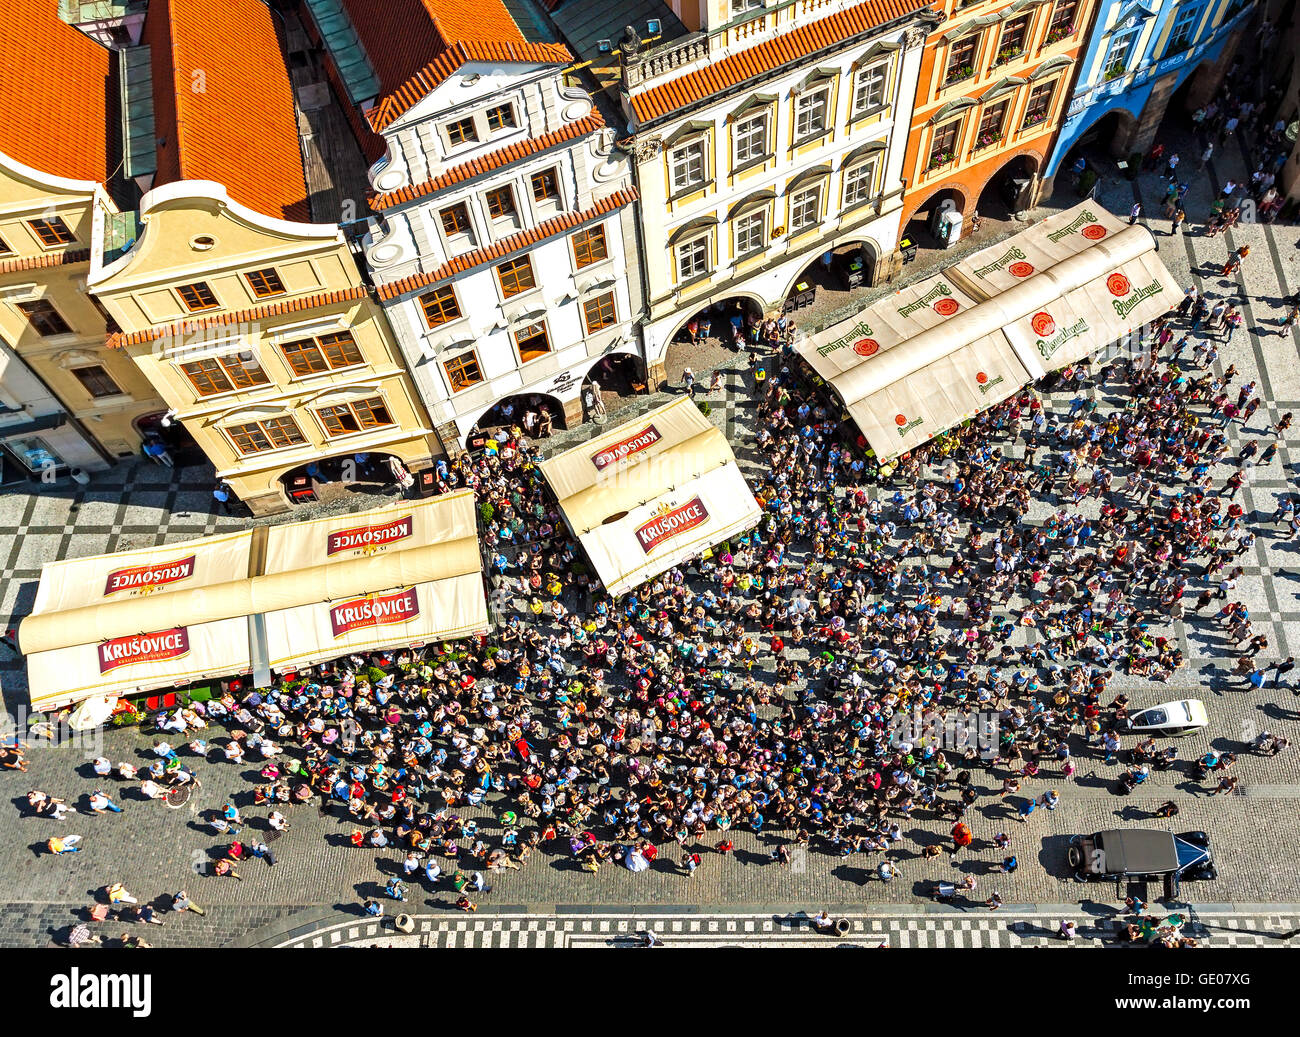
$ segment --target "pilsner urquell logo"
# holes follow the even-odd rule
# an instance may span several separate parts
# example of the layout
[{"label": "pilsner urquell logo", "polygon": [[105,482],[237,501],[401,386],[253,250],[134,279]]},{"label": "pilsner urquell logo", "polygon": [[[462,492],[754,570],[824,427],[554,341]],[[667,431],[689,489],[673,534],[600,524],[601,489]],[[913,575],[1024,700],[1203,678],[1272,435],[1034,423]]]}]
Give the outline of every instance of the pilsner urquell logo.
[{"label": "pilsner urquell logo", "polygon": [[[1089,328],[1085,318],[1080,317],[1073,325],[1060,329],[1054,336],[1048,338],[1052,330],[1039,331],[1035,323],[1035,330],[1040,335],[1035,344],[1043,359],[1050,360],[1056,351],[1068,341],[1087,332]],[[1048,317],[1048,327],[1055,330],[1055,323]],[[1035,316],[1035,322],[1039,316],[1049,316],[1043,313]]]},{"label": "pilsner urquell logo", "polygon": [[617,442],[591,456],[592,463],[598,471],[607,467],[660,441],[663,437],[652,423],[640,431]]},{"label": "pilsner urquell logo", "polygon": [[864,321],[859,320],[852,329],[839,338],[818,347],[817,351],[820,356],[825,356],[832,352],[845,347],[853,343],[856,351],[857,342],[861,340],[863,336],[869,337],[874,333],[869,325]]},{"label": "pilsner urquell logo", "polygon": [[190,648],[187,627],[179,627],[164,631],[113,638],[98,645],[99,671],[103,674],[120,667],[141,662],[173,659],[187,654]]},{"label": "pilsner urquell logo", "polygon": [[413,533],[413,519],[410,514],[381,525],[355,527],[329,533],[327,537],[327,555],[353,550],[358,550],[366,554],[372,554],[394,542],[410,537]]},{"label": "pilsner urquell logo", "polygon": [[[988,274],[1006,268],[1016,260],[1025,260],[1027,255],[1017,246],[1011,246],[1001,257],[973,270],[975,276],[984,277]],[[1015,276],[1023,277],[1026,273],[1018,273],[1013,269]],[[1030,266],[1028,272],[1032,272],[1032,266]]]},{"label": "pilsner urquell logo", "polygon": [[895,418],[898,434],[902,437],[906,435],[909,431],[923,423],[923,418],[917,418],[909,421],[905,414],[898,414]]},{"label": "pilsner urquell logo", "polygon": [[[1084,209],[1070,224],[1048,235],[1048,239],[1055,243],[1066,237],[1079,231],[1088,225],[1097,223],[1097,217],[1090,209]],[[1088,230],[1084,230],[1084,237],[1094,240],[1105,235],[1105,228],[1098,227],[1100,234]]]},{"label": "pilsner urquell logo", "polygon": [[1119,317],[1126,318],[1142,301],[1164,292],[1164,287],[1157,278],[1147,285],[1134,289],[1130,285],[1128,279],[1121,274],[1113,274],[1107,280],[1107,285],[1113,294],[1120,295],[1116,288],[1120,287],[1117,280],[1113,286],[1111,282],[1118,279],[1123,281],[1123,287],[1126,293],[1131,292],[1126,298],[1117,298],[1112,300],[1112,306]]},{"label": "pilsner urquell logo", "polygon": [[940,281],[924,296],[907,305],[898,308],[899,315],[905,318],[917,311],[933,304],[935,311],[942,316],[949,316],[959,308],[956,300],[944,297],[952,296],[952,289],[945,283]]},{"label": "pilsner urquell logo", "polygon": [[107,596],[123,591],[131,591],[138,595],[147,594],[163,586],[187,579],[195,573],[196,555],[191,555],[182,559],[145,566],[115,570],[109,573],[103,594]]},{"label": "pilsner urquell logo", "polygon": [[655,518],[637,528],[634,533],[644,553],[648,554],[664,542],[705,522],[710,515],[699,496],[673,509],[665,503],[660,505]]},{"label": "pilsner urquell logo", "polygon": [[330,618],[333,636],[337,638],[355,629],[405,622],[419,615],[419,603],[415,588],[392,594],[369,596],[350,600],[331,607]]},{"label": "pilsner urquell logo", "polygon": [[976,374],[977,387],[982,396],[996,386],[1004,381],[1004,376],[1000,375],[992,379],[984,372],[981,371]]}]

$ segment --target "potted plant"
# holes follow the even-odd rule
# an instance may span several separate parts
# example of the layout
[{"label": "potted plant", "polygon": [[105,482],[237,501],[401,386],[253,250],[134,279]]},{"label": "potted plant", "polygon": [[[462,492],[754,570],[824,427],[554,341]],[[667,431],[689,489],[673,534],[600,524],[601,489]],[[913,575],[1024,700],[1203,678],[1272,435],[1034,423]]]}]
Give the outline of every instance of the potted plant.
[{"label": "potted plant", "polygon": [[1144,154],[1139,151],[1131,154],[1128,159],[1126,172],[1127,178],[1131,181],[1136,180],[1141,170],[1144,159]]},{"label": "potted plant", "polygon": [[997,56],[996,64],[1000,65],[1015,59],[1023,53],[1022,46],[1009,46],[1002,49]]},{"label": "potted plant", "polygon": [[1125,68],[1123,62],[1115,62],[1104,71],[1104,80],[1108,82],[1113,80],[1124,74]]},{"label": "potted plant", "polygon": [[950,85],[971,77],[975,73],[972,65],[963,65],[954,70],[950,71],[945,80],[945,86]]},{"label": "potted plant", "polygon": [[1046,37],[1044,45],[1047,46],[1051,45],[1074,34],[1076,27],[1072,25],[1068,27],[1061,27],[1050,31]]},{"label": "potted plant", "polygon": [[944,165],[951,161],[953,156],[951,151],[944,151],[932,156],[927,167],[927,171],[931,171]]},{"label": "potted plant", "polygon": [[1091,169],[1087,169],[1080,177],[1077,187],[1077,192],[1080,197],[1086,197],[1092,190],[1097,180],[1097,173]]}]

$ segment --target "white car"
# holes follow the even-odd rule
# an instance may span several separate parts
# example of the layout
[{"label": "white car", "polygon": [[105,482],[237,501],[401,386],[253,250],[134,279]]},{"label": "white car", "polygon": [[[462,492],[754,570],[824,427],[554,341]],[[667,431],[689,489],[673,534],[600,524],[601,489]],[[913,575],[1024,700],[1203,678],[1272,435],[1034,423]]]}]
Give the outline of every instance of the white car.
[{"label": "white car", "polygon": [[1205,704],[1200,700],[1191,699],[1164,703],[1132,713],[1125,722],[1125,729],[1128,733],[1167,736],[1182,736],[1200,731],[1207,726],[1208,720]]}]

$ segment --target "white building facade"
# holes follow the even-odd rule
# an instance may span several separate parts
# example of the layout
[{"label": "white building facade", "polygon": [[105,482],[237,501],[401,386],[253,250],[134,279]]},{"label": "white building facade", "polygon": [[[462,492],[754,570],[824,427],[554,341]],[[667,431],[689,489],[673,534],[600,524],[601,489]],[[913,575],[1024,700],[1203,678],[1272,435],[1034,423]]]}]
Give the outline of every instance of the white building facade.
[{"label": "white building facade", "polygon": [[630,162],[585,90],[564,86],[561,63],[470,62],[464,64],[397,118],[379,128],[388,150],[371,171],[376,216],[363,243],[365,259],[381,302],[445,446],[453,451],[496,404],[512,397],[540,397],[558,427],[583,420],[583,380],[609,356],[625,353],[643,373],[634,321],[641,304],[627,278],[634,240]]},{"label": "white building facade", "polygon": [[782,3],[759,0],[703,0],[699,12],[672,10],[693,33],[646,50],[623,41],[622,101],[631,134],[639,192],[648,316],[642,330],[652,383],[660,380],[668,344],[691,316],[712,303],[737,297],[768,313],[779,310],[810,263],[847,245],[860,244],[866,259],[865,284],[878,284],[893,274],[904,188],[902,171],[923,45],[922,4],[810,0]]}]

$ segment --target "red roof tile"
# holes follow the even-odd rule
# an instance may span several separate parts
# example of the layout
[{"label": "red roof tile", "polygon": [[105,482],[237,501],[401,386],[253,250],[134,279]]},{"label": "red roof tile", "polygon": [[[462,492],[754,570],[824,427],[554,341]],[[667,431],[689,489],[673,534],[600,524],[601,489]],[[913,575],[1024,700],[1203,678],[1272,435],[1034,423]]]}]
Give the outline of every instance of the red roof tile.
[{"label": "red roof tile", "polygon": [[368,289],[362,284],[345,289],[309,296],[304,296],[260,307],[230,312],[207,318],[201,318],[129,332],[118,332],[107,337],[105,346],[112,348],[143,344],[165,337],[179,337],[210,327],[254,322],[359,299],[367,295]]},{"label": "red roof tile", "polygon": [[58,18],[58,0],[13,0],[4,5],[3,30],[0,34],[0,98],[4,98],[4,111],[0,121],[0,152],[27,166],[55,176],[103,183],[109,175],[110,140],[117,130],[112,116],[116,109],[110,52]]},{"label": "red roof tile", "polygon": [[281,219],[308,221],[310,217],[294,99],[276,18],[262,0],[150,0],[143,41],[151,46],[156,136],[164,142],[157,148],[156,186],[182,179],[212,180],[223,184],[232,199],[262,214]]},{"label": "red roof tile", "polygon": [[454,257],[431,271],[412,275],[389,283],[377,285],[376,292],[381,299],[390,300],[409,292],[441,281],[505,257],[512,253],[573,229],[635,201],[639,195],[634,187],[618,191],[586,210],[562,214],[544,222],[533,228],[505,238],[486,248],[476,250]]},{"label": "red roof tile", "polygon": [[606,125],[597,110],[589,115],[566,125],[555,131],[533,138],[528,138],[487,153],[471,161],[449,168],[435,178],[390,192],[372,196],[369,201],[373,209],[379,211],[422,197],[545,151],[559,144],[595,133]]},{"label": "red roof tile", "polygon": [[800,60],[821,50],[927,7],[931,0],[867,0],[850,8],[822,18],[745,50],[732,54],[701,69],[658,84],[630,96],[631,105],[639,121],[643,123],[659,118],[754,78]]},{"label": "red roof tile", "polygon": [[501,0],[386,0],[344,0],[349,16],[380,81],[383,97],[366,115],[377,132],[393,122],[466,63],[473,61],[566,64],[574,58],[562,44],[527,42]]},{"label": "red roof tile", "polygon": [[49,253],[38,256],[0,261],[0,274],[9,274],[28,270],[75,264],[89,261],[90,255],[89,249]]}]

